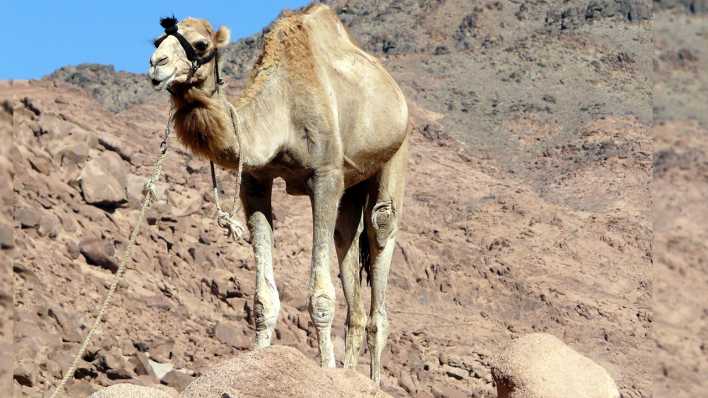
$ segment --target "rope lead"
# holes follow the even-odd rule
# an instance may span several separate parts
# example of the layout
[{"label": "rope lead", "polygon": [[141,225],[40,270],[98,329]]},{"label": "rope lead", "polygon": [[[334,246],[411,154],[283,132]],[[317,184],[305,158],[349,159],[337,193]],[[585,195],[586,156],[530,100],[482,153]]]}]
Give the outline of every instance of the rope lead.
[{"label": "rope lead", "polygon": [[55,398],[60,393],[67,383],[73,376],[80,360],[83,356],[94,335],[99,328],[105,314],[105,312],[111,301],[121,280],[123,279],[130,256],[145,217],[146,211],[157,197],[155,185],[159,179],[162,172],[162,165],[167,156],[167,144],[171,131],[173,115],[171,112],[168,122],[163,140],[161,144],[160,155],[155,164],[153,172],[151,176],[148,180],[145,187],[145,197],[139,214],[136,222],[130,235],[128,243],[122,257],[120,259],[119,267],[115,275],[104,300],[94,321],[71,364],[70,368],[64,375],[61,381],[50,396],[50,398]]}]

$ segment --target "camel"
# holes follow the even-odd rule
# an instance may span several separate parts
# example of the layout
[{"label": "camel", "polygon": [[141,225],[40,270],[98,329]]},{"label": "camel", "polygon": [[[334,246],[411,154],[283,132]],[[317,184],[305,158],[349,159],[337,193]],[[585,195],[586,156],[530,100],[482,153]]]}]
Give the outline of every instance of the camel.
[{"label": "camel", "polygon": [[[240,197],[245,213],[256,261],[256,290],[254,300],[255,348],[270,346],[280,307],[272,265],[273,225],[271,195],[274,178],[284,179],[288,195],[309,195],[313,217],[313,242],[308,297],[309,310],[317,335],[321,367],[336,367],[331,336],[331,327],[335,309],[335,291],[330,271],[335,252],[339,262],[340,276],[347,307],[344,367],[356,367],[365,334],[371,357],[370,378],[380,383],[381,356],[388,336],[388,322],[385,299],[389,271],[402,209],[408,154],[409,117],[406,100],[400,88],[379,61],[355,45],[335,13],[326,5],[314,4],[298,12],[283,12],[265,35],[262,53],[256,62],[249,82],[238,98],[228,100],[219,89],[218,51],[230,42],[229,28],[222,26],[215,32],[207,21],[191,18],[162,22],[166,33],[156,40],[156,48],[150,59],[149,75],[156,90],[169,89],[174,107],[175,131],[182,144],[193,153],[228,169],[243,169]],[[362,299],[363,269],[371,286],[371,302],[368,319]]]}]

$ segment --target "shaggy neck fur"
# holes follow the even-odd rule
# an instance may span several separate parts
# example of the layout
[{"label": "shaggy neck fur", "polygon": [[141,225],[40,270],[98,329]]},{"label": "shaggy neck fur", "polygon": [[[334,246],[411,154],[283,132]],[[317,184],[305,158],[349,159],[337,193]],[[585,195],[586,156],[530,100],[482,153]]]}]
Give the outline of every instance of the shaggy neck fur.
[{"label": "shaggy neck fur", "polygon": [[209,87],[215,87],[215,82],[210,81],[215,79],[212,77],[198,86],[178,86],[174,88],[172,99],[176,110],[175,115],[175,130],[180,141],[195,154],[215,161],[219,163],[224,163],[224,157],[228,155],[233,156],[239,153],[238,143],[235,139],[230,113],[224,96]]}]

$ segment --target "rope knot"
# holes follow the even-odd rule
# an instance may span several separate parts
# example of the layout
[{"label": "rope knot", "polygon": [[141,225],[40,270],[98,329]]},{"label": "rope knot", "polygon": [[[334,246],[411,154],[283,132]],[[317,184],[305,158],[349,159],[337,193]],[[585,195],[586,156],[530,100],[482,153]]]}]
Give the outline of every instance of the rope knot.
[{"label": "rope knot", "polygon": [[233,218],[231,214],[223,210],[219,209],[217,211],[217,225],[225,230],[226,230],[227,235],[231,237],[235,240],[241,239],[245,231],[243,224],[239,221]]},{"label": "rope knot", "polygon": [[143,190],[143,194],[145,197],[146,201],[150,204],[151,204],[158,198],[158,194],[157,189],[152,179],[149,179],[144,185]]}]

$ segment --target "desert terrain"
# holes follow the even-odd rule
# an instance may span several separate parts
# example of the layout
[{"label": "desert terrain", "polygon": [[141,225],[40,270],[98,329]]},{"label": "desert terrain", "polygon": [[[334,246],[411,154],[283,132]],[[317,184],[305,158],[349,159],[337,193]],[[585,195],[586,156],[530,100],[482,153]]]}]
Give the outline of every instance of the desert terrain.
[{"label": "desert terrain", "polygon": [[[406,93],[414,122],[406,199],[387,293],[391,333],[384,357],[382,389],[395,397],[496,397],[489,366],[495,354],[520,335],[540,331],[553,334],[606,368],[616,381],[624,398],[708,396],[708,264],[703,259],[707,230],[708,95],[706,2],[660,0],[504,1],[328,0],[360,46],[381,59]],[[0,279],[2,389],[18,397],[41,397],[60,381],[106,293],[142,201],[142,187],[157,157],[169,106],[167,95],[153,91],[146,76],[118,71],[107,65],[67,66],[40,80],[0,82],[0,132],[5,143],[0,152],[3,210],[0,214],[0,255],[4,265]],[[69,397],[86,397],[98,388],[120,382],[163,384],[178,390],[212,366],[251,348],[253,341],[252,303],[255,283],[253,257],[248,240],[233,242],[216,227],[208,161],[191,156],[173,137],[157,203],[152,208],[112,306],[67,390]],[[310,358],[317,358],[316,338],[306,306],[311,243],[311,214],[306,197],[288,197],[281,182],[274,193],[275,230],[274,269],[283,306],[274,344],[296,347]],[[238,97],[262,43],[259,34],[234,42],[221,57],[229,96]],[[337,360],[343,360],[346,305],[339,285],[334,332]],[[219,171],[224,196],[233,194],[233,174]],[[368,374],[368,354],[364,352],[358,370]],[[159,379],[149,368],[154,365],[167,373]]]}]

